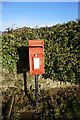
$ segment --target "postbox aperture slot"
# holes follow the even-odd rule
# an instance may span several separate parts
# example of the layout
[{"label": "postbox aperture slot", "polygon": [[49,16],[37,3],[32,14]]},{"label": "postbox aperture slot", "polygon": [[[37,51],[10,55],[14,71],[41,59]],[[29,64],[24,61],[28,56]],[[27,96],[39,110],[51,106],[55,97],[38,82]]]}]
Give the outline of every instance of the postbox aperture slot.
[{"label": "postbox aperture slot", "polygon": [[29,48],[43,48],[43,46],[29,46]]}]

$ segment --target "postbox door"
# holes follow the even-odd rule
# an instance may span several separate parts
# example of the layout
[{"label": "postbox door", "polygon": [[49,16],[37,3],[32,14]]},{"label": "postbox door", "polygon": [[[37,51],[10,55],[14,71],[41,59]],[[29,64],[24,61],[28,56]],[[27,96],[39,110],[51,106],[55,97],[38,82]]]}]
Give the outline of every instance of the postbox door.
[{"label": "postbox door", "polygon": [[31,54],[30,57],[30,74],[44,74],[44,55],[42,54],[38,54],[37,58],[35,55]]}]

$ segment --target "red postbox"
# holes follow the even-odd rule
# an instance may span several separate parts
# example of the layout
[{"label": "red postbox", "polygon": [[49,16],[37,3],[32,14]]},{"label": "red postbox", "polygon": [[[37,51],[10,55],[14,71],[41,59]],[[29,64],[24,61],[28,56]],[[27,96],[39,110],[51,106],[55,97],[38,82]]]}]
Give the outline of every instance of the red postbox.
[{"label": "red postbox", "polygon": [[29,60],[30,70],[30,74],[36,75],[39,74],[44,74],[44,41],[42,40],[29,40],[29,44],[28,42],[29,48]]}]

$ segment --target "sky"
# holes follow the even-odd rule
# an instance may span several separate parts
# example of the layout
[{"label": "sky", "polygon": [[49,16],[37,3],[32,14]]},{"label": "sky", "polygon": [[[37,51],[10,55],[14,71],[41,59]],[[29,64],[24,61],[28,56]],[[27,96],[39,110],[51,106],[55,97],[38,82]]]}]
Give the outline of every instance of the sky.
[{"label": "sky", "polygon": [[2,31],[9,27],[13,27],[14,28],[19,27],[17,28],[22,27],[34,27],[39,26],[37,27],[47,26],[51,26],[55,25],[59,23],[62,23],[70,21],[75,20],[78,18],[78,2],[2,2],[2,10],[1,9],[0,11],[2,11],[2,28],[1,29]]}]

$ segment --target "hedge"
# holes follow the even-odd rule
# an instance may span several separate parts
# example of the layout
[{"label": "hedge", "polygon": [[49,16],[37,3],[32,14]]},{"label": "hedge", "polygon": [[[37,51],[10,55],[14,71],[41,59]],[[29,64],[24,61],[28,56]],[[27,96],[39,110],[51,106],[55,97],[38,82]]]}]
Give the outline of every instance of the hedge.
[{"label": "hedge", "polygon": [[79,45],[80,39],[80,26],[78,23],[78,21],[70,21],[70,22],[54,25],[56,26],[49,27],[33,28],[29,28],[25,27],[23,28],[19,28],[15,30],[11,28],[12,29],[5,30],[2,34],[2,61],[3,67],[9,69],[9,71],[14,73],[16,70],[16,64],[19,58],[17,51],[17,48],[23,46],[27,47],[28,43],[28,40],[33,39],[43,39],[45,44],[44,48],[45,64],[45,73],[43,76],[43,77],[52,79],[53,80],[67,81],[71,82],[80,83],[80,71],[79,67],[80,63],[79,57],[80,58],[79,54],[80,52],[80,43]]}]

